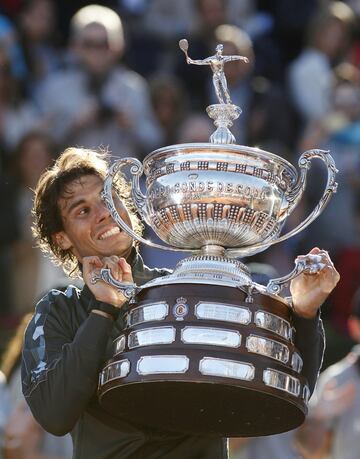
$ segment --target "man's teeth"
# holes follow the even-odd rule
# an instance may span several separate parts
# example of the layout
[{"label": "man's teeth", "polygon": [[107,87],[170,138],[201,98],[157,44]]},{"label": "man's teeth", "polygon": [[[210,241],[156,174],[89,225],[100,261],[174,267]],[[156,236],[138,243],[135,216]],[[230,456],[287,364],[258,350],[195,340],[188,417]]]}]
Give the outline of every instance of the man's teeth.
[{"label": "man's teeth", "polygon": [[111,229],[102,234],[99,238],[101,240],[103,240],[111,236],[120,232],[120,229],[117,227],[115,227]]}]

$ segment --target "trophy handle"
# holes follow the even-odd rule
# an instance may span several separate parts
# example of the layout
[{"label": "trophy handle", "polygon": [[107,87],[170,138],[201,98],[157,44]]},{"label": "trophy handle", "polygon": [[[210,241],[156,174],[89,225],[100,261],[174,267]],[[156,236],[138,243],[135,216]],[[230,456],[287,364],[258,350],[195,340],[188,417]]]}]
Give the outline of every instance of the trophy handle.
[{"label": "trophy handle", "polygon": [[146,207],[146,196],[142,193],[139,182],[139,178],[143,172],[143,168],[141,162],[135,158],[127,157],[116,161],[110,168],[107,176],[104,181],[103,190],[101,196],[112,217],[118,225],[134,239],[148,246],[165,250],[176,252],[190,252],[196,253],[200,250],[191,250],[161,245],[145,239],[139,235],[123,221],[116,209],[113,199],[113,182],[117,174],[120,174],[122,168],[126,166],[130,166],[130,172],[132,176],[131,187],[131,195],[136,209],[143,220],[151,227]]},{"label": "trophy handle", "polygon": [[107,268],[101,268],[99,276],[98,274],[94,274],[91,279],[91,283],[94,284],[99,281],[103,281],[113,286],[118,290],[128,299],[133,298],[142,288],[137,286],[135,283],[125,282],[120,282],[115,279],[111,274],[111,270]]},{"label": "trophy handle", "polygon": [[137,211],[143,220],[145,220],[147,224],[148,222],[146,207],[146,196],[142,193],[139,182],[139,178],[143,173],[143,167],[140,161],[135,158],[126,157],[116,161],[109,169],[108,175],[104,183],[104,191],[105,197],[109,197],[112,193],[113,182],[117,175],[117,174],[121,173],[122,169],[126,166],[130,167],[131,179],[131,195],[135,206]]},{"label": "trophy handle", "polygon": [[313,149],[304,152],[300,157],[298,163],[300,170],[301,170],[299,178],[294,188],[287,192],[286,195],[289,203],[288,214],[290,214],[301,198],[305,189],[307,181],[307,173],[311,166],[311,159],[321,159],[326,165],[328,172],[327,184],[323,195],[318,204],[308,218],[302,223],[304,223],[314,215],[313,219],[311,221],[316,218],[326,205],[332,194],[336,192],[338,184],[335,181],[335,176],[338,171],[334,161],[329,151],[317,149]]},{"label": "trophy handle", "polygon": [[289,282],[303,272],[311,274],[315,274],[321,271],[327,265],[324,263],[322,263],[322,257],[318,255],[314,254],[310,254],[305,257],[300,259],[295,259],[295,266],[293,270],[288,274],[282,277],[270,280],[266,287],[266,291],[271,294],[275,294],[277,295],[281,292],[283,288],[287,286]]},{"label": "trophy handle", "polygon": [[[338,183],[335,180],[336,173],[338,172],[334,160],[328,151],[316,149],[305,151],[300,157],[298,162],[301,172],[298,180],[294,188],[286,194],[289,204],[287,211],[288,216],[290,214],[301,198],[305,189],[307,180],[307,171],[311,168],[311,159],[321,159],[325,164],[327,168],[328,174],[326,186],[323,194],[319,202],[307,218],[292,230],[276,239],[259,243],[251,246],[251,249],[257,249],[259,251],[277,243],[281,242],[295,235],[311,224],[320,214],[323,211],[331,197],[337,190]],[[244,256],[246,251],[246,247],[241,248],[227,249],[226,254],[233,256]]]}]

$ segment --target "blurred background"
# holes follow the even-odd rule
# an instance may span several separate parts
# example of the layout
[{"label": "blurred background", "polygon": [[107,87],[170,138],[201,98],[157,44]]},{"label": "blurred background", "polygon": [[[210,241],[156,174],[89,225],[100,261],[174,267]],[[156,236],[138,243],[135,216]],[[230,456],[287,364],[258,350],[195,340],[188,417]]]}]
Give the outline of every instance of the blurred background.
[{"label": "blurred background", "polygon": [[[70,280],[36,248],[31,233],[32,190],[41,174],[67,146],[101,147],[109,149],[114,160],[124,156],[135,156],[140,159],[158,147],[178,143],[207,141],[214,128],[204,109],[215,100],[210,68],[188,66],[178,44],[179,39],[188,38],[190,58],[201,59],[214,54],[216,44],[224,43],[224,54],[239,54],[249,58],[250,63],[234,62],[226,64],[225,71],[233,103],[244,111],[232,130],[239,144],[260,147],[283,157],[296,166],[300,154],[311,147],[330,150],[338,168],[339,189],[322,215],[303,233],[248,260],[271,265],[276,275],[284,275],[292,269],[295,255],[306,253],[315,245],[328,250],[342,278],[336,289],[322,309],[327,339],[327,346],[323,369],[345,356],[354,343],[347,328],[360,280],[360,0],[337,1],[323,0],[180,0],[118,0],[102,2],[91,9],[82,9],[92,2],[49,0],[0,0],[0,338],[0,356],[4,351],[26,314],[33,311],[36,300],[50,288],[64,286],[79,281]],[[326,180],[325,166],[315,161],[311,168],[305,196],[286,223],[292,228],[308,215],[320,199]],[[169,254],[141,248],[147,265],[173,267],[177,258]]]}]

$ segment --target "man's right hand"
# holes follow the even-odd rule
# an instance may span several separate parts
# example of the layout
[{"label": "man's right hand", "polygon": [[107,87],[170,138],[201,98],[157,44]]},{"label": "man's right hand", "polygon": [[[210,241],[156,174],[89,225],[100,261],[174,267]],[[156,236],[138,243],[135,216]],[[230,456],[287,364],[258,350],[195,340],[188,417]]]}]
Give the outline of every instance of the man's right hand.
[{"label": "man's right hand", "polygon": [[105,257],[101,258],[97,256],[83,257],[83,277],[84,281],[97,300],[101,302],[107,303],[119,308],[128,300],[119,290],[107,283],[99,279],[95,284],[93,281],[94,275],[99,275],[101,268],[109,268],[113,277],[120,282],[133,282],[132,272],[130,265],[126,262],[125,258],[121,258],[117,256]]}]

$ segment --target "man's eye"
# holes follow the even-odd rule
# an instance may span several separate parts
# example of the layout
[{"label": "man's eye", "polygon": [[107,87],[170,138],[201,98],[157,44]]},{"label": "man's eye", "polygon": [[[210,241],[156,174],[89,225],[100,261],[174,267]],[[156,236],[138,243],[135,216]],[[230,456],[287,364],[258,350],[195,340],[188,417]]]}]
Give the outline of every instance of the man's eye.
[{"label": "man's eye", "polygon": [[82,208],[79,210],[79,215],[84,215],[88,213],[89,211],[90,210],[86,207]]}]

